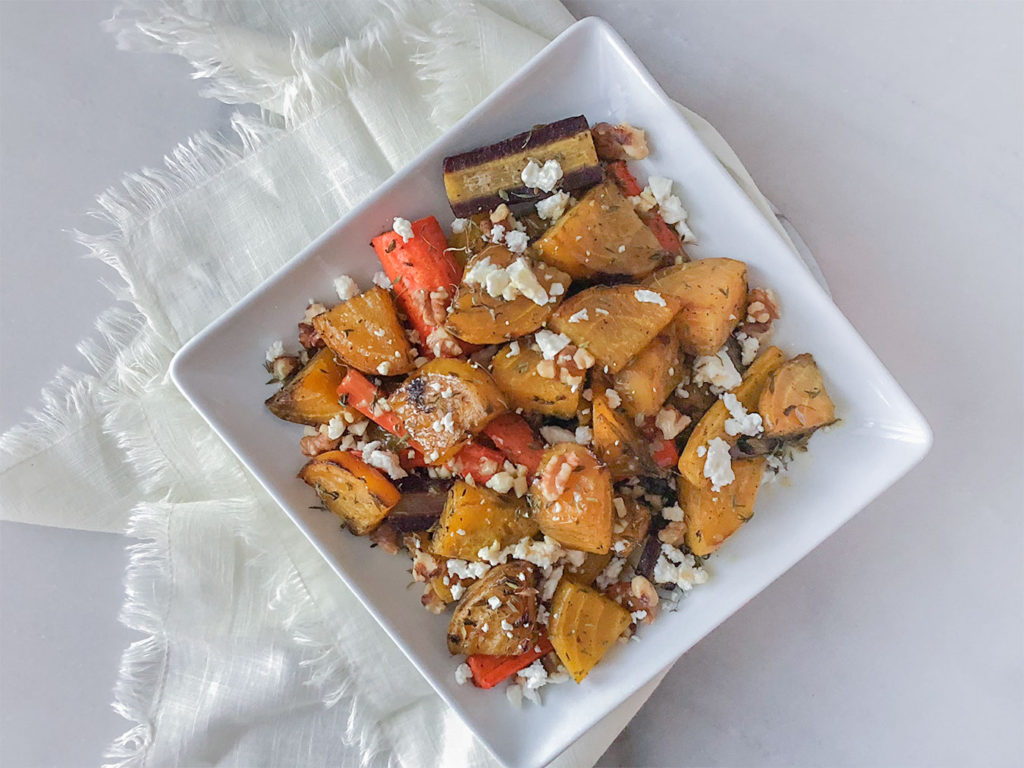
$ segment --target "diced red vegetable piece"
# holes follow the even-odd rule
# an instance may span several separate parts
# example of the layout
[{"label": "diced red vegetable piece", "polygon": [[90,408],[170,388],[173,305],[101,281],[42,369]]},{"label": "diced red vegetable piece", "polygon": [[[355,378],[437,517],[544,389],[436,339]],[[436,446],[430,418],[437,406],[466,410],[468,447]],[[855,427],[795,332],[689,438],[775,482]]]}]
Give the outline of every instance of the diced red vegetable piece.
[{"label": "diced red vegetable piece", "polygon": [[525,466],[530,476],[534,475],[538,468],[544,451],[542,445],[525,419],[516,413],[509,412],[494,419],[482,431],[506,457],[514,463]]},{"label": "diced red vegetable piece", "polygon": [[471,476],[476,483],[484,485],[495,474],[502,469],[506,457],[498,451],[475,442],[470,442],[462,448],[454,458],[453,464],[457,472],[463,477]]},{"label": "diced red vegetable piece", "polygon": [[378,398],[378,388],[365,376],[357,370],[350,368],[339,385],[337,391],[339,395],[347,397],[346,403],[353,408],[391,433],[397,436],[405,436],[407,433],[402,423],[394,413],[373,407],[375,402]]},{"label": "diced red vegetable piece", "polygon": [[674,440],[666,440],[662,437],[657,437],[652,443],[652,456],[656,464],[663,468],[675,467],[678,462],[679,458],[679,450]]},{"label": "diced red vegetable piece", "polygon": [[[675,255],[682,254],[682,247],[680,239],[675,230],[667,224],[658,212],[652,210],[640,216],[658,240],[660,245],[665,251]],[[629,170],[625,161],[616,161],[608,164],[607,169],[610,174],[624,195],[631,197],[642,194],[642,189],[634,176]]]},{"label": "diced red vegetable piece", "polygon": [[425,458],[419,450],[410,446],[408,447],[399,449],[397,452],[399,459],[400,466],[406,471],[426,467],[427,465]]},{"label": "diced red vegetable piece", "polygon": [[629,170],[626,162],[621,160],[608,163],[607,167],[607,171],[612,177],[624,195],[629,197],[641,195],[642,189],[634,176]]},{"label": "diced red vegetable piece", "polygon": [[452,254],[447,251],[447,240],[436,218],[430,216],[411,223],[414,236],[407,242],[393,230],[373,238],[372,243],[386,274],[391,281],[397,302],[420,338],[420,348],[426,356],[432,356],[427,344],[428,337],[439,325],[443,325],[443,317],[437,319],[431,305],[430,293],[446,291],[449,297],[444,303],[445,313],[461,279],[462,269]]},{"label": "diced red vegetable piece", "polygon": [[553,650],[551,644],[547,638],[543,637],[529,650],[521,654],[512,656],[500,656],[476,654],[468,657],[467,662],[471,670],[474,684],[478,687],[486,689],[492,688]]}]

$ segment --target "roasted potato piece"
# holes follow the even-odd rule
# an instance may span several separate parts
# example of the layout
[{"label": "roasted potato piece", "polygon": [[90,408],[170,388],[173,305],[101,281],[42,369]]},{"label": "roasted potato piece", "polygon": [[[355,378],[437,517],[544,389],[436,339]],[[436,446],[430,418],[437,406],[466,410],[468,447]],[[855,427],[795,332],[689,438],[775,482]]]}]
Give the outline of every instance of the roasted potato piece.
[{"label": "roasted potato piece", "polygon": [[672,324],[638,353],[627,365],[614,376],[613,383],[621,397],[624,410],[632,419],[638,415],[651,416],[657,414],[666,400],[680,382],[686,372],[685,363],[674,324]]},{"label": "roasted potato piece", "polygon": [[685,352],[696,355],[713,355],[721,348],[737,325],[746,315],[747,288],[746,265],[740,261],[724,258],[707,258],[667,267],[652,274],[644,280],[644,285],[681,299],[681,307],[676,321],[680,342]]},{"label": "roasted potato piece", "polygon": [[531,488],[530,497],[533,514],[543,533],[559,541],[563,546],[597,554],[604,554],[610,550],[612,541],[612,493],[611,474],[588,449],[578,444],[560,443],[549,448],[542,458],[536,481]]},{"label": "roasted potato piece", "polygon": [[533,537],[538,531],[538,523],[530,517],[527,500],[497,493],[487,488],[472,486],[460,480],[450,489],[442,516],[432,534],[431,551],[440,555],[474,561],[482,559],[477,555],[480,549],[490,546],[496,541],[501,549],[513,544],[525,537]]},{"label": "roasted potato piece", "polygon": [[578,203],[553,224],[535,244],[539,258],[577,278],[591,277],[598,274],[647,275],[660,265],[663,254],[658,239],[646,225],[612,180],[607,180],[589,190]]},{"label": "roasted potato piece", "polygon": [[605,386],[597,378],[593,388],[592,415],[593,445],[598,456],[609,469],[613,482],[650,471],[654,468],[646,441],[635,425],[634,421],[621,412],[611,407],[607,395]]},{"label": "roasted potato piece", "polygon": [[550,329],[569,337],[577,346],[585,348],[613,374],[617,373],[669,324],[681,305],[680,300],[670,295],[635,285],[624,284],[612,286],[596,286],[585,290],[565,301],[552,316],[549,322]]},{"label": "roasted potato piece", "polygon": [[717,491],[713,490],[711,480],[701,477],[699,483],[692,483],[684,477],[679,479],[679,496],[686,526],[685,541],[692,553],[698,556],[705,556],[712,553],[745,522],[753,516],[755,500],[766,463],[764,456],[733,461],[732,467],[735,478],[733,482]]},{"label": "roasted potato piece", "polygon": [[314,488],[328,510],[337,515],[355,535],[366,535],[376,529],[400,499],[401,495],[385,475],[345,451],[329,451],[319,455],[304,465],[298,477]]},{"label": "roasted potato piece", "polygon": [[[535,633],[537,582],[536,566],[526,561],[512,561],[495,567],[468,588],[455,610],[448,629],[448,648],[451,654],[515,655],[526,651],[536,639]],[[490,598],[497,598],[497,608],[491,607]]]},{"label": "roasted potato piece", "polygon": [[771,437],[792,437],[806,434],[835,421],[835,407],[826,390],[821,373],[812,356],[805,353],[790,359],[770,374],[758,401],[757,409],[764,421],[765,435]]},{"label": "roasted potato piece", "polygon": [[455,454],[469,438],[481,430],[489,421],[507,410],[506,399],[490,375],[480,367],[458,359],[439,358],[428,362],[391,394],[387,401],[389,408],[402,423],[415,444],[420,446],[428,464],[443,464]]},{"label": "roasted potato piece", "polygon": [[371,290],[352,298],[313,318],[313,325],[326,344],[345,363],[365,373],[388,375],[404,374],[413,369],[412,349],[401,324],[390,292],[378,286]]},{"label": "roasted potato piece", "polygon": [[620,605],[591,587],[585,586],[568,579],[563,579],[555,593],[551,607],[551,618],[549,624],[549,638],[560,660],[578,684],[584,679],[631,623],[630,613]]},{"label": "roasted potato piece", "polygon": [[268,408],[276,417],[288,421],[313,426],[328,423],[333,417],[348,414],[352,421],[362,418],[355,410],[340,404],[337,389],[346,371],[345,366],[339,364],[331,350],[323,348],[279,390],[265,401]]},{"label": "roasted potato piece", "polygon": [[579,406],[580,387],[574,388],[557,378],[545,378],[538,373],[537,366],[543,358],[541,353],[525,346],[526,341],[515,344],[521,350],[516,354],[512,354],[512,346],[506,345],[496,354],[491,363],[493,377],[506,396],[512,409],[522,408],[525,412],[560,418],[573,418]]},{"label": "roasted potato piece", "polygon": [[[701,485],[705,479],[703,473],[705,458],[697,454],[699,449],[707,446],[712,439],[719,438],[733,446],[738,441],[739,436],[731,436],[726,433],[724,424],[730,415],[723,401],[719,400],[712,405],[693,429],[685,447],[680,455],[678,468],[683,478],[695,485]],[[747,370],[742,382],[733,392],[739,402],[749,411],[753,411],[771,373],[782,365],[784,357],[781,351],[775,346],[766,348]]]},{"label": "roasted potato piece", "polygon": [[[446,323],[447,330],[461,340],[475,344],[487,344],[498,343],[531,333],[543,325],[560,302],[571,281],[567,274],[546,264],[537,263],[527,257],[522,257],[551,301],[539,305],[526,296],[520,295],[510,300],[491,296],[482,285],[469,285],[463,280],[450,307]],[[466,273],[485,263],[504,269],[521,258],[501,245],[491,245],[469,260]],[[560,285],[555,291],[559,296],[552,296],[552,285]]]}]

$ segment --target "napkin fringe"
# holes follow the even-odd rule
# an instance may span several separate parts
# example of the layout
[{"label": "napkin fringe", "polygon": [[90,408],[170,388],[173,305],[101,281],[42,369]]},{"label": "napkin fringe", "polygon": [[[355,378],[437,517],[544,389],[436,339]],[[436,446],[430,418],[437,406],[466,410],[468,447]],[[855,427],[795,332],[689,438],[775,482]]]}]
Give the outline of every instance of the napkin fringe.
[{"label": "napkin fringe", "polygon": [[151,717],[160,700],[166,667],[168,645],[164,631],[165,614],[169,604],[172,575],[169,554],[169,511],[163,503],[142,503],[134,509],[126,534],[140,540],[128,547],[129,561],[124,578],[125,598],[119,618],[129,628],[144,633],[145,637],[132,643],[123,653],[114,690],[113,710],[135,725],[115,740],[103,756],[116,762],[105,764],[103,768],[123,768],[141,763],[153,739],[154,726]]},{"label": "napkin fringe", "polygon": [[288,559],[288,574],[274,583],[274,596],[270,603],[271,610],[280,614],[284,629],[295,643],[311,654],[299,664],[310,672],[306,685],[317,688],[323,704],[328,707],[339,706],[349,713],[342,739],[345,744],[358,747],[361,768],[376,766],[390,766],[393,762],[391,753],[374,721],[360,716],[364,710],[358,690],[347,670],[347,663],[327,625],[320,619],[321,611],[298,571]]}]

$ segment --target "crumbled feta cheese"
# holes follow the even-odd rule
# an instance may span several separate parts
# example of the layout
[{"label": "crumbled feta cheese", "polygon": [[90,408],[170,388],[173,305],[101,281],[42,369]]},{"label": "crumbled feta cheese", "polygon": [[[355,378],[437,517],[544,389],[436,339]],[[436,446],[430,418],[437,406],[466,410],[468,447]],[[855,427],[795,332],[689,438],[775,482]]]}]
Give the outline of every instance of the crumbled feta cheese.
[{"label": "crumbled feta cheese", "polygon": [[487,481],[485,486],[499,493],[506,493],[512,490],[515,483],[516,477],[512,474],[506,471],[494,473]]},{"label": "crumbled feta cheese", "polygon": [[372,280],[374,284],[386,290],[390,289],[392,285],[391,281],[383,271],[378,271],[373,274]]},{"label": "crumbled feta cheese", "polygon": [[735,477],[731,464],[729,444],[720,438],[716,437],[709,441],[708,448],[703,470],[703,475],[712,481],[712,488],[715,492],[732,483]]},{"label": "crumbled feta cheese", "polygon": [[449,558],[445,563],[448,573],[461,579],[477,579],[483,577],[490,569],[490,565],[483,562],[472,562],[463,560],[456,558]]},{"label": "crumbled feta cheese", "polygon": [[608,310],[605,309],[600,307],[596,307],[595,309],[595,313],[600,315],[604,315],[606,316],[610,314]]},{"label": "crumbled feta cheese", "polygon": [[612,388],[607,388],[604,393],[610,407],[614,409],[620,407],[622,400],[618,392]]},{"label": "crumbled feta cheese", "polygon": [[548,197],[541,200],[536,203],[536,210],[539,217],[548,221],[553,221],[561,217],[565,210],[569,202],[569,194],[564,191],[558,191]]},{"label": "crumbled feta cheese", "polygon": [[540,427],[541,435],[546,442],[552,445],[558,443],[570,443],[575,442],[575,433],[559,426],[550,425]]},{"label": "crumbled feta cheese", "polygon": [[469,219],[465,218],[455,218],[452,222],[451,228],[453,233],[460,234],[464,232],[466,228],[469,223]]},{"label": "crumbled feta cheese", "polygon": [[571,323],[576,323],[589,320],[589,316],[587,308],[583,308],[575,313],[569,317],[568,322]]},{"label": "crumbled feta cheese", "polygon": [[506,230],[505,226],[496,223],[491,229],[488,238],[492,243],[501,243],[504,237]]},{"label": "crumbled feta cheese", "polygon": [[359,287],[353,278],[346,274],[343,274],[334,279],[333,283],[338,296],[341,301],[347,301],[360,293]]},{"label": "crumbled feta cheese", "polygon": [[521,350],[519,340],[514,340],[509,343],[507,355],[510,356],[515,356],[519,355]]},{"label": "crumbled feta cheese", "polygon": [[303,323],[312,324],[313,319],[319,315],[327,312],[326,308],[323,304],[316,302],[310,302],[305,311]]},{"label": "crumbled feta cheese", "polygon": [[702,445],[697,447],[696,452],[698,457],[705,457],[707,450],[706,446]]},{"label": "crumbled feta cheese", "polygon": [[727,435],[734,436],[739,435],[756,436],[762,432],[762,417],[757,413],[748,413],[733,393],[725,393],[721,398],[731,416],[724,423],[724,429]]},{"label": "crumbled feta cheese", "polygon": [[327,437],[332,440],[340,438],[344,433],[348,425],[340,415],[334,415],[327,424]]},{"label": "crumbled feta cheese", "polygon": [[543,355],[544,359],[552,360],[567,346],[571,343],[571,339],[563,334],[553,332],[546,329],[542,329],[537,331],[534,338]]},{"label": "crumbled feta cheese", "polygon": [[740,345],[741,351],[741,361],[744,366],[748,366],[755,360],[760,344],[758,337],[750,336],[743,332],[736,333],[736,338]]},{"label": "crumbled feta cheese", "polygon": [[458,685],[463,685],[472,678],[472,671],[467,663],[462,663],[455,669],[455,678]]},{"label": "crumbled feta cheese", "polygon": [[509,250],[515,253],[522,254],[526,250],[528,243],[528,237],[525,232],[514,230],[507,233],[505,237],[505,243]]},{"label": "crumbled feta cheese", "polygon": [[488,604],[492,610],[496,610],[501,606],[501,601],[499,597],[495,596],[488,597]]},{"label": "crumbled feta cheese", "polygon": [[531,159],[521,173],[521,178],[525,186],[535,189],[540,189],[546,192],[552,192],[556,187],[563,174],[562,168],[556,159],[548,159],[542,166],[535,161]]},{"label": "crumbled feta cheese", "polygon": [[396,217],[393,221],[393,231],[402,237],[403,241],[407,242],[415,236],[410,221],[400,217]]},{"label": "crumbled feta cheese", "polygon": [[679,198],[672,193],[672,181],[664,177],[653,176],[649,178],[648,187],[642,194],[647,193],[648,189],[658,204],[660,214],[666,223],[674,225],[682,241],[687,243],[695,241],[695,236],[686,223],[688,215]]},{"label": "crumbled feta cheese", "polygon": [[362,436],[366,431],[370,423],[368,419],[365,419],[352,423],[348,427],[348,431],[357,436]]},{"label": "crumbled feta cheese", "polygon": [[463,594],[466,588],[462,584],[454,583],[449,585],[449,590],[454,600],[459,600]]},{"label": "crumbled feta cheese", "polygon": [[521,295],[525,296],[538,305],[543,305],[549,303],[549,296],[537,279],[526,257],[520,257],[507,267],[502,268],[492,264],[489,257],[485,257],[474,264],[463,276],[463,282],[471,286],[475,285],[483,287],[490,296],[510,301]]},{"label": "crumbled feta cheese", "polygon": [[271,344],[266,353],[266,359],[269,364],[279,357],[283,356],[285,353],[282,341],[276,340]]},{"label": "crumbled feta cheese", "polygon": [[320,430],[316,427],[308,425],[304,427],[303,434],[308,437],[313,436],[320,434]]},{"label": "crumbled feta cheese", "polygon": [[676,409],[672,407],[666,407],[661,409],[655,418],[655,425],[662,433],[665,440],[672,440],[691,424],[691,419],[689,416],[682,414]]},{"label": "crumbled feta cheese", "polygon": [[646,619],[648,614],[646,610],[640,610],[631,612],[631,617],[634,623],[638,623]]},{"label": "crumbled feta cheese", "polygon": [[599,590],[603,590],[618,581],[619,577],[627,562],[624,558],[618,557],[613,557],[605,568],[598,576],[595,583]]},{"label": "crumbled feta cheese", "polygon": [[390,362],[386,361],[381,363],[377,367],[377,372],[381,375],[387,375],[390,371]]},{"label": "crumbled feta cheese", "polygon": [[541,586],[540,593],[540,599],[543,601],[550,601],[554,595],[555,592],[564,572],[564,566],[559,566],[552,569],[550,575],[546,576]]},{"label": "crumbled feta cheese", "polygon": [[560,282],[553,282],[550,287],[550,293],[552,297],[556,297],[562,295],[565,291],[564,285]]},{"label": "crumbled feta cheese", "polygon": [[645,303],[652,303],[663,307],[667,305],[663,297],[655,291],[644,289],[636,289],[634,292],[634,296],[638,302]]},{"label": "crumbled feta cheese", "polygon": [[382,450],[378,447],[382,444],[378,441],[373,441],[364,447],[362,453],[363,461],[373,467],[384,470],[391,479],[399,479],[407,476],[407,472],[401,468],[398,456],[393,452],[386,450]]},{"label": "crumbled feta cheese", "polygon": [[680,508],[678,504],[661,508],[661,514],[664,519],[675,522],[680,522],[684,520],[684,511]]},{"label": "crumbled feta cheese", "polygon": [[589,445],[593,439],[593,430],[589,427],[581,426],[576,428],[575,433],[575,441],[581,445]]},{"label": "crumbled feta cheese", "polygon": [[675,584],[684,592],[691,590],[694,585],[702,584],[707,581],[708,574],[702,567],[698,566],[692,555],[684,553],[678,549],[662,542],[661,552],[655,565],[654,574],[654,581],[659,584]]},{"label": "crumbled feta cheese", "polygon": [[724,348],[714,355],[706,356],[702,355],[695,358],[693,365],[693,381],[697,384],[707,383],[712,386],[712,392],[720,392],[734,389],[742,382],[742,378],[725,349]]},{"label": "crumbled feta cheese", "polygon": [[591,367],[596,363],[596,358],[589,351],[582,347],[579,347],[573,356],[573,361],[577,367],[583,370],[589,369]]}]

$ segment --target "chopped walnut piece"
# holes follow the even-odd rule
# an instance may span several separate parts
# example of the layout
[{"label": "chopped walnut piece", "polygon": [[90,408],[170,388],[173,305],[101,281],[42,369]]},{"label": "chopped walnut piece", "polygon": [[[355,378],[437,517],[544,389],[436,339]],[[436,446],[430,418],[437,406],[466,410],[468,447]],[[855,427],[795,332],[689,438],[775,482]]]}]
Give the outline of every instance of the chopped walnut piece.
[{"label": "chopped walnut piece", "polygon": [[681,521],[670,521],[663,529],[658,532],[658,539],[662,542],[670,545],[676,547],[680,546],[684,540],[686,528],[685,522]]},{"label": "chopped walnut piece", "polygon": [[300,439],[300,449],[304,456],[314,457],[324,452],[337,449],[341,441],[341,437],[334,439],[330,438],[327,434],[319,432],[315,435],[309,435]]},{"label": "chopped walnut piece", "polygon": [[446,605],[444,601],[437,594],[433,587],[428,584],[421,598],[421,603],[425,609],[434,614],[440,614],[444,612]]},{"label": "chopped walnut piece", "polygon": [[773,322],[780,317],[778,304],[772,291],[760,288],[749,290],[748,297],[747,314],[744,322],[740,325],[738,330],[750,337],[763,338],[770,333]]},{"label": "chopped walnut piece", "polygon": [[649,153],[645,131],[626,123],[614,125],[604,122],[594,124],[591,130],[598,157],[603,160],[638,160],[647,157]]},{"label": "chopped walnut piece", "polygon": [[312,325],[301,321],[298,325],[298,339],[300,343],[305,349],[309,350],[325,346],[325,342],[320,335]]},{"label": "chopped walnut piece", "polygon": [[579,466],[580,460],[578,455],[572,451],[559,455],[547,463],[539,480],[539,489],[542,496],[546,501],[552,502],[558,499],[563,493],[575,467]]},{"label": "chopped walnut piece", "polygon": [[268,371],[270,372],[274,380],[282,382],[291,377],[299,368],[301,364],[298,357],[287,355],[280,355],[271,362],[267,364]]},{"label": "chopped walnut piece", "polygon": [[384,522],[374,531],[370,534],[369,538],[371,542],[379,547],[383,551],[390,555],[394,555],[398,553],[400,549],[397,530],[391,526],[388,522]]}]

